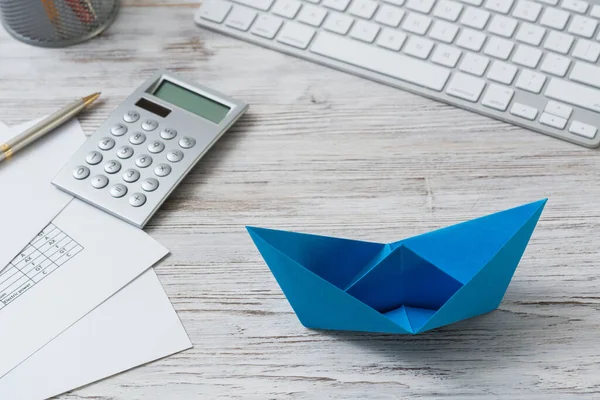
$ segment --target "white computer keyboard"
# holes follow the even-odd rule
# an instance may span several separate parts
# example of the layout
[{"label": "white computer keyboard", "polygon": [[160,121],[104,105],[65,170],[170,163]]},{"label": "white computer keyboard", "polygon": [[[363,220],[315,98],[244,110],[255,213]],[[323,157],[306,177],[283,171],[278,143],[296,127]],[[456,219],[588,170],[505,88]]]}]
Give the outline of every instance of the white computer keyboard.
[{"label": "white computer keyboard", "polygon": [[600,54],[600,0],[583,1],[579,0],[384,0],[204,0],[194,19],[200,25],[241,39],[435,99],[588,147],[597,147],[600,143],[600,67],[598,61]]}]

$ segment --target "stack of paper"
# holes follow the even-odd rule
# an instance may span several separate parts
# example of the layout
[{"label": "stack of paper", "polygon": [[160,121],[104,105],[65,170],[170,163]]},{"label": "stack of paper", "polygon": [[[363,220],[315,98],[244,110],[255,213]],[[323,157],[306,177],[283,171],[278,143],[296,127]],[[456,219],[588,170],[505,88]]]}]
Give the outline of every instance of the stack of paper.
[{"label": "stack of paper", "polygon": [[[64,154],[72,154],[86,139],[77,122],[71,122],[0,166],[0,187],[11,188],[10,195],[0,198],[0,209],[11,210],[3,219],[3,226],[11,228],[1,236],[3,252],[0,256],[0,382],[0,399],[44,399],[191,347],[188,337],[151,267],[169,252],[145,233],[54,188],[49,182],[65,161]],[[11,132],[0,127],[0,143],[12,136]],[[22,126],[12,132],[20,131],[26,127]]]}]

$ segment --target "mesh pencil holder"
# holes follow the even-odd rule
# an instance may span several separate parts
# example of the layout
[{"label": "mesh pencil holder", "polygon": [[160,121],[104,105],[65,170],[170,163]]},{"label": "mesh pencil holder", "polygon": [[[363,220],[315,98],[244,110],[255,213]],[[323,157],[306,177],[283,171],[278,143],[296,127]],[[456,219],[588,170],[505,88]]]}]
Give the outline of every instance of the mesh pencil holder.
[{"label": "mesh pencil holder", "polygon": [[79,43],[91,38],[105,30],[112,22],[116,16],[119,6],[119,0],[0,0],[0,18],[7,31],[16,38],[29,44],[44,47],[63,47]]}]

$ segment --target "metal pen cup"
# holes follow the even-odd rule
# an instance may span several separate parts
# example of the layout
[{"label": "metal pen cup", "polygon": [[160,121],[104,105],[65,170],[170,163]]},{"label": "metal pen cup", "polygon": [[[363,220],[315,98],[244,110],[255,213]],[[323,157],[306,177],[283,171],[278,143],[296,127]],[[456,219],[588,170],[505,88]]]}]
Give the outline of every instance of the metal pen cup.
[{"label": "metal pen cup", "polygon": [[119,0],[0,0],[0,20],[9,33],[19,40],[32,45],[43,47],[65,47],[85,41],[97,35],[106,29],[113,21],[117,14],[119,6]]}]

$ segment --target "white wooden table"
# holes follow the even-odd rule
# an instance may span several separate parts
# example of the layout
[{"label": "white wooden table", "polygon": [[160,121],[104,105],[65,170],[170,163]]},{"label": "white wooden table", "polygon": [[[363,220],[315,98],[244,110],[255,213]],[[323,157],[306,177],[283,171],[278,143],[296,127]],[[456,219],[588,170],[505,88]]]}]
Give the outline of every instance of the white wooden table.
[{"label": "white wooden table", "polygon": [[[79,46],[59,50],[41,49],[19,43],[0,30],[0,120],[14,125],[49,113],[74,98],[101,89],[104,102],[81,119],[86,132],[91,134],[110,111],[157,68],[166,67],[251,103],[250,111],[197,166],[150,223],[146,230],[172,252],[156,269],[195,346],[190,350],[64,395],[63,399],[388,399],[405,398],[584,399],[600,398],[600,271],[598,243],[600,228],[600,153],[472,114],[429,100],[199,29],[192,21],[196,1],[126,0],[115,24],[103,36]],[[320,332],[302,328],[246,232],[245,224],[388,242],[546,197],[550,200],[500,308],[490,314],[417,336]]]}]

